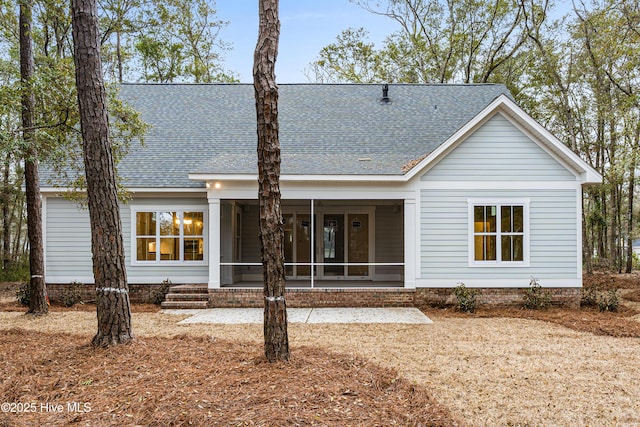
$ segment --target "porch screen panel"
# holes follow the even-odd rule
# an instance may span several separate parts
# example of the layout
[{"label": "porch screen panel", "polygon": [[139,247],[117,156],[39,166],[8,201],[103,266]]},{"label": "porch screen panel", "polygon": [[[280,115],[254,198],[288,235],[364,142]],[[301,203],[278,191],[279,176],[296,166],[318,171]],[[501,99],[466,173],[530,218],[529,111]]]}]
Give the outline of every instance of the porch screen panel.
[{"label": "porch screen panel", "polygon": [[[367,214],[348,214],[348,263],[369,263],[369,219]],[[369,266],[348,266],[348,276],[368,276]]]},{"label": "porch screen panel", "polygon": [[[293,254],[294,244],[293,240],[294,236],[294,216],[291,214],[283,214],[284,228],[284,246],[285,264],[294,263]],[[286,276],[293,276],[294,265],[285,265],[285,272]]]},{"label": "porch screen panel", "polygon": [[[344,263],[344,214],[324,214],[323,239],[323,255],[324,263],[328,264],[335,263]],[[338,265],[334,266],[328,265],[324,265],[324,276],[344,276],[344,265]]]},{"label": "porch screen panel", "polygon": [[[311,223],[309,214],[296,214],[296,262],[301,263],[311,263]],[[310,276],[311,267],[307,265],[298,265],[296,268],[296,276]]]}]

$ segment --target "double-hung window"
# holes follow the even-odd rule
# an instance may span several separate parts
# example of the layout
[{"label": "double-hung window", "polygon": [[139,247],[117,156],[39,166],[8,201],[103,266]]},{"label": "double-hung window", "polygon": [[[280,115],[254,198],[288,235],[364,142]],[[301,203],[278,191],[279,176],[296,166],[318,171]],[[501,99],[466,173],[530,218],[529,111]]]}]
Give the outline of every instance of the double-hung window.
[{"label": "double-hung window", "polygon": [[138,263],[191,262],[205,262],[205,211],[194,209],[177,210],[149,209],[139,209],[132,212],[132,220],[134,233],[132,241],[134,258],[134,262]]},{"label": "double-hung window", "polygon": [[474,266],[496,265],[505,266],[527,266],[529,261],[529,233],[528,218],[529,204],[528,200],[489,200],[475,199],[469,201],[469,265]]}]

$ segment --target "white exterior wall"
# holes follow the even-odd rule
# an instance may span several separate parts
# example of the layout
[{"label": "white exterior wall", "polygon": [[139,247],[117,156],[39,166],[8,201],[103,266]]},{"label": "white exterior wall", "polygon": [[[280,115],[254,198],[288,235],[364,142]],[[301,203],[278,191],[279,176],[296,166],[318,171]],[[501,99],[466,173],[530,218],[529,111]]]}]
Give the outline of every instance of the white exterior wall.
[{"label": "white exterior wall", "polygon": [[[69,283],[73,281],[84,283],[93,283],[91,244],[91,234],[88,209],[82,209],[75,203],[59,197],[47,197],[44,204],[45,214],[45,250],[46,282],[51,283]],[[206,212],[208,208],[206,198],[174,198],[168,199],[155,197],[135,199],[120,208],[122,224],[128,283],[159,283],[168,278],[173,284],[188,283],[206,283],[208,279],[208,267],[207,263],[196,265],[187,263],[175,264],[132,265],[131,260],[132,241],[131,230],[131,207],[139,207],[146,206],[151,208],[180,209],[185,206],[200,207]],[[205,259],[209,249],[205,247]]]},{"label": "white exterior wall", "polygon": [[[574,174],[500,114],[497,114],[421,176],[419,184],[419,266],[416,287],[455,287],[459,281],[470,287],[527,287],[532,276],[538,278],[543,287],[575,287],[581,285],[581,187]],[[469,227],[469,204],[470,199],[482,199],[529,200],[529,263],[522,266],[470,266]]]}]

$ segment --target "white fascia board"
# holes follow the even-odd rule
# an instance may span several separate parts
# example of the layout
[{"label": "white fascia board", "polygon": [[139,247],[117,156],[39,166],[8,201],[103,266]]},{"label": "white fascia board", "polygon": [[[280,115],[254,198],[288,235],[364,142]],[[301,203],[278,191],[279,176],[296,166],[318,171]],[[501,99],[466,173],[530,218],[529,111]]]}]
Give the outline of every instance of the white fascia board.
[{"label": "white fascia board", "polygon": [[[168,187],[134,187],[125,189],[131,194],[140,193],[202,193],[203,195],[208,190],[204,187],[200,188],[186,187],[188,188]],[[71,191],[77,191],[83,193],[87,190],[73,190],[69,188],[45,187],[41,187],[40,192],[46,195],[61,195],[64,193]]]},{"label": "white fascia board", "polygon": [[207,189],[203,187],[199,188],[187,187],[189,188],[165,187],[150,188],[142,187],[135,187],[133,188],[127,188],[128,192],[133,194],[140,193],[194,193],[198,193],[205,194],[207,191]]},{"label": "white fascia board", "polygon": [[599,173],[524,111],[521,107],[507,96],[502,94],[493,101],[478,114],[420,162],[405,175],[406,179],[410,179],[425,172],[444,156],[457,144],[470,135],[480,126],[497,112],[501,112],[508,117],[528,129],[530,133],[546,147],[558,156],[562,158],[565,165],[572,169],[579,179],[581,184],[594,184],[601,183],[603,178]]},{"label": "white fascia board", "polygon": [[[280,182],[407,182],[405,175],[397,175],[280,175]],[[196,181],[257,181],[257,175],[249,174],[218,174],[196,173],[192,173],[188,175],[189,179]]]}]

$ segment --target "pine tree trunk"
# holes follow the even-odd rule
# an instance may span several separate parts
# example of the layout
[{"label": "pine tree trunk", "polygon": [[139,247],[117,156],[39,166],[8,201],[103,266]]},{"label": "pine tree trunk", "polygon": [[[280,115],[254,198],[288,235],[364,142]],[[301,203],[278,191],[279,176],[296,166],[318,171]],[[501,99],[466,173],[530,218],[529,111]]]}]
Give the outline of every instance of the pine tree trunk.
[{"label": "pine tree trunk", "polygon": [[278,90],[275,79],[275,63],[278,49],[279,33],[278,0],[259,0],[260,19],[258,40],[254,56],[254,66],[253,70],[257,120],[258,148],[258,194],[260,209],[260,235],[261,241],[264,284],[264,329],[265,355],[270,362],[281,360],[289,360],[286,302],[284,297],[285,285],[284,252],[284,234],[281,209],[279,184],[280,170],[280,148],[278,134]]},{"label": "pine tree trunk", "polygon": [[35,97],[33,93],[31,81],[33,77],[34,67],[31,32],[32,13],[31,0],[21,0],[20,5],[20,36],[20,67],[22,87],[22,115],[23,137],[27,148],[24,155],[28,237],[30,245],[29,257],[30,269],[29,304],[28,313],[39,315],[47,314],[48,310],[47,297],[44,275],[44,263],[42,225],[42,206],[40,195],[38,164],[38,153],[34,139],[34,115]]},{"label": "pine tree trunk", "polygon": [[3,167],[3,191],[2,196],[3,200],[2,215],[3,220],[2,239],[3,243],[2,248],[2,269],[6,269],[10,265],[11,245],[11,239],[9,215],[10,191],[9,173],[10,167],[10,154],[7,152]]},{"label": "pine tree trunk", "polygon": [[114,162],[109,139],[107,105],[100,58],[97,8],[96,0],[72,0],[72,20],[74,44],[74,57],[76,68],[76,78],[82,134],[88,203],[90,216],[94,279],[96,287],[96,300],[98,324],[98,330],[92,341],[93,346],[107,346],[125,343],[133,338],[128,287],[126,275],[121,221],[119,212]]},{"label": "pine tree trunk", "polygon": [[592,260],[593,252],[588,232],[586,219],[584,197],[585,191],[583,188],[582,193],[581,201],[582,205],[582,212],[581,216],[582,220],[582,229],[583,251],[583,265],[585,269],[588,274],[593,274],[593,267]]}]

